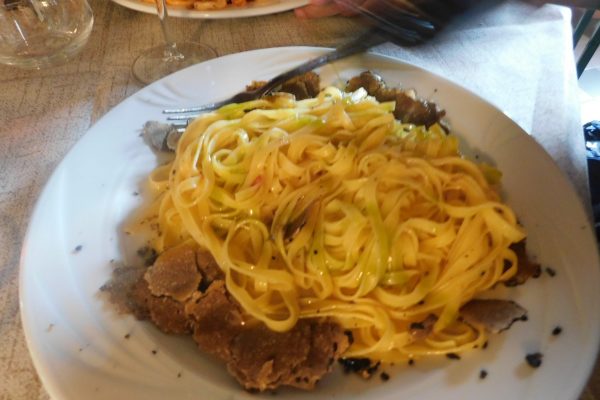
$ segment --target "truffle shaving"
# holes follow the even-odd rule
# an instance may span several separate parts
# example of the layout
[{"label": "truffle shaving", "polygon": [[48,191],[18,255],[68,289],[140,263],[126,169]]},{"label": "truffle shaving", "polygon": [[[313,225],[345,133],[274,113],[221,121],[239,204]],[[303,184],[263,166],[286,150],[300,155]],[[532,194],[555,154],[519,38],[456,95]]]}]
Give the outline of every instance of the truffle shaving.
[{"label": "truffle shaving", "polygon": [[462,317],[464,321],[472,325],[482,325],[487,330],[493,333],[497,333],[509,329],[515,321],[527,319],[527,311],[514,301],[493,299],[474,299],[463,306],[460,311]]}]

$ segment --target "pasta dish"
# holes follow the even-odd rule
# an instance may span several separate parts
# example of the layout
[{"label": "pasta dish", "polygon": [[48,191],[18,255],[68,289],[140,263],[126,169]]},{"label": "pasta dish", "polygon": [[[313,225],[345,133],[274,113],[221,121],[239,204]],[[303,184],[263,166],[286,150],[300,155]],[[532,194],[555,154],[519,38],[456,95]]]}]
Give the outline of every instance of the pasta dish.
[{"label": "pasta dish", "polygon": [[242,104],[232,104],[192,122],[177,144],[174,161],[155,169],[149,180],[158,197],[143,218],[156,226],[158,232],[151,245],[159,255],[184,243],[192,243],[211,254],[223,275],[225,290],[241,308],[242,325],[252,320],[263,324],[272,332],[288,332],[306,320],[323,319],[337,323],[352,337],[343,357],[395,362],[436,354],[459,353],[485,344],[487,334],[484,325],[463,318],[460,309],[481,293],[515,276],[519,266],[513,246],[526,237],[510,207],[501,202],[497,192],[498,170],[467,160],[459,154],[458,140],[436,123],[428,127],[399,121],[393,116],[395,101],[378,101],[361,88],[349,93],[330,86],[313,98],[296,101],[293,96],[279,95]]}]

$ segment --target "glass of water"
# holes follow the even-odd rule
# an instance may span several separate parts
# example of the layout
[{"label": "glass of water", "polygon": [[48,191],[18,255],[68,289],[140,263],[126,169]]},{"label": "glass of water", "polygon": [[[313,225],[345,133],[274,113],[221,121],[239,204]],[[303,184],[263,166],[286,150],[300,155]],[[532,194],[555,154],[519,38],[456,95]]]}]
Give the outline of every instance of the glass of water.
[{"label": "glass of water", "polygon": [[26,68],[36,69],[65,62],[77,53],[85,45],[92,29],[93,21],[92,11],[86,0],[0,0],[0,63]]}]

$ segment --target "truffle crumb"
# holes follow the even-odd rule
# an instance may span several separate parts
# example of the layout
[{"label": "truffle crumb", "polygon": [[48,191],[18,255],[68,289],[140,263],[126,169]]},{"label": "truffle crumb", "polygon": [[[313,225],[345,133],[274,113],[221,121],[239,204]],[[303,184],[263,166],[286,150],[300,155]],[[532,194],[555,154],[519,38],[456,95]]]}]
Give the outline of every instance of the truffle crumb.
[{"label": "truffle crumb", "polygon": [[557,336],[561,334],[562,332],[562,327],[560,326],[556,326],[552,331],[552,335],[555,336]]},{"label": "truffle crumb", "polygon": [[541,366],[542,362],[543,354],[536,352],[537,353],[533,353],[527,354],[525,358],[528,365],[534,368],[537,368]]},{"label": "truffle crumb", "polygon": [[360,372],[369,369],[371,366],[371,360],[367,358],[345,358],[337,360],[343,367],[345,373],[356,372]]},{"label": "truffle crumb", "polygon": [[413,330],[424,330],[425,328],[424,324],[421,322],[413,322],[412,324],[411,322],[410,329]]},{"label": "truffle crumb", "polygon": [[354,341],[353,335],[352,331],[348,330],[347,329],[344,333],[348,338],[349,344],[352,345]]}]

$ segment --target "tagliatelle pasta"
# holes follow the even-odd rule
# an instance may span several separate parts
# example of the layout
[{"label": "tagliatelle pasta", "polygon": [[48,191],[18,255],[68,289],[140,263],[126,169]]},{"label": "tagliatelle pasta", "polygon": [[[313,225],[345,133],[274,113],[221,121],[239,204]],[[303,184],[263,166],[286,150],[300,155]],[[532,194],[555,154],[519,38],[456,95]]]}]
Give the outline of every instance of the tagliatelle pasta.
[{"label": "tagliatelle pasta", "polygon": [[[483,168],[459,155],[457,138],[446,134],[437,124],[428,128],[406,124],[393,119],[394,102],[379,103],[362,89],[350,94],[329,86],[315,98],[299,101],[283,96],[227,106],[193,121],[179,141],[174,161],[156,169],[149,178],[158,198],[145,217],[160,227],[152,246],[160,252],[190,240],[209,250],[224,273],[227,291],[239,302],[243,310],[275,331],[289,331],[301,318],[330,317],[353,334],[354,341],[345,357],[362,357],[391,362],[427,355],[460,352],[483,344],[487,338],[484,328],[461,321],[459,309],[476,295],[515,275],[518,260],[510,246],[526,237],[512,210],[501,201]],[[413,327],[435,315],[433,331],[425,337],[415,336]]]}]

